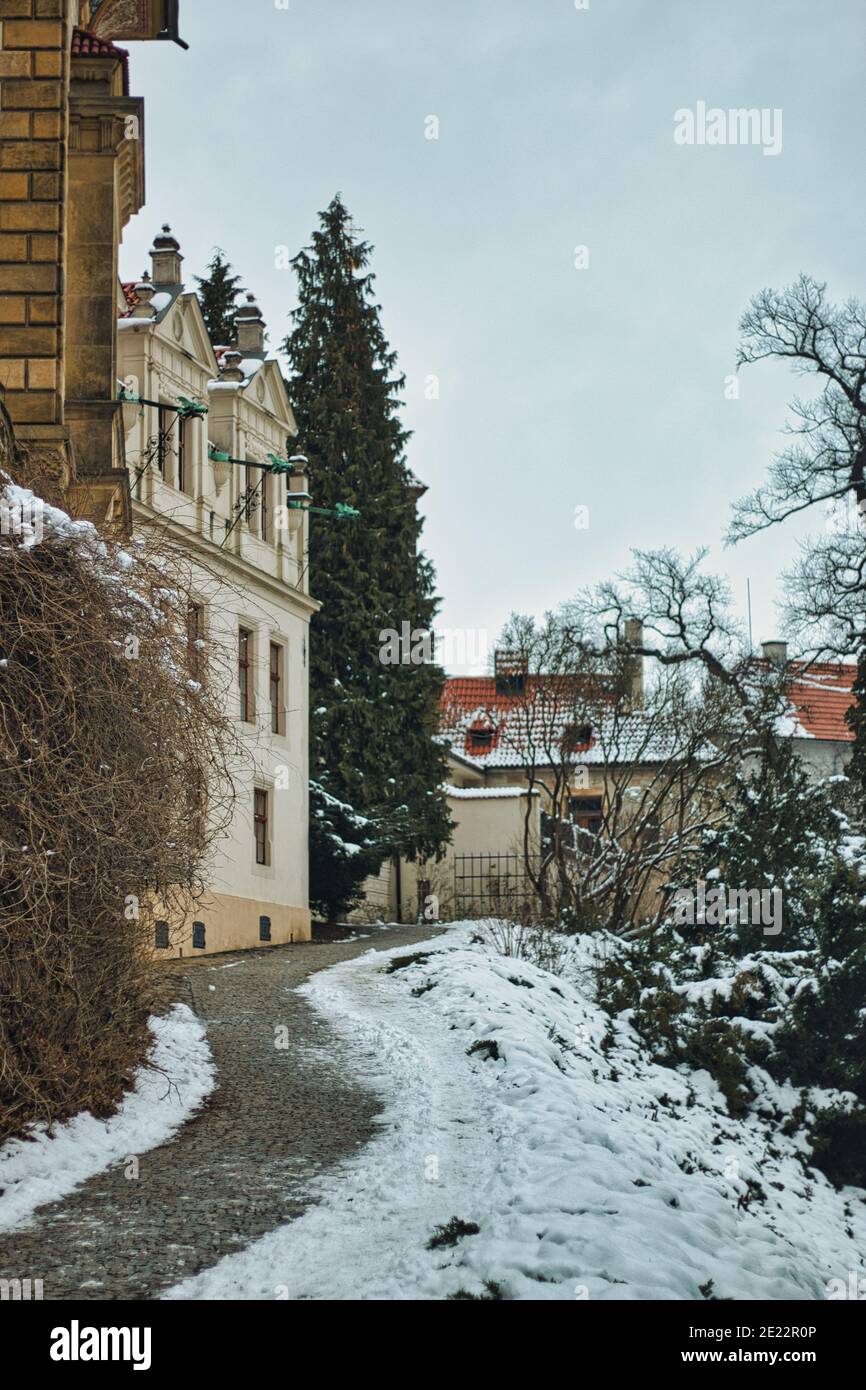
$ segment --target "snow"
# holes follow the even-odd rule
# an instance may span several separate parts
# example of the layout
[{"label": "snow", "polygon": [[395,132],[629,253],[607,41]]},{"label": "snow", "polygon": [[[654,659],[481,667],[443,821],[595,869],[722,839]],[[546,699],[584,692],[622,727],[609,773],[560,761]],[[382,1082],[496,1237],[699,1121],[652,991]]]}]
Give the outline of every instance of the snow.
[{"label": "snow", "polygon": [[20,535],[16,538],[23,548],[30,548],[40,542],[45,534],[63,538],[96,538],[96,528],[88,521],[71,519],[64,511],[45,502],[30,490],[8,481],[8,476],[0,472],[0,483],[4,483],[0,491],[0,509],[5,514],[14,517],[20,526]]},{"label": "snow", "polygon": [[[525,786],[497,786],[474,788],[463,788],[445,784],[443,789],[447,796],[452,799],[462,800],[483,799],[496,799],[500,798],[509,799],[530,795],[529,789]],[[533,789],[531,794],[537,797],[540,793],[538,789]]]},{"label": "snow", "polygon": [[164,1143],[188,1120],[214,1088],[215,1072],[203,1027],[188,1005],[178,1003],[166,1014],[149,1020],[154,1042],[148,1059],[152,1066],[139,1069],[134,1084],[114,1115],[102,1121],[86,1111],[55,1127],[51,1135],[45,1125],[34,1126],[29,1138],[8,1140],[0,1149],[0,1230],[9,1230],[25,1224],[35,1210],[64,1196],[96,1174]]},{"label": "snow", "polygon": [[[592,1000],[590,967],[596,947],[591,938],[570,939],[560,976],[497,954],[468,922],[420,948],[373,952],[316,974],[300,990],[342,1038],[343,1054],[360,1084],[376,1088],[383,1107],[375,1140],[312,1185],[318,1203],[297,1219],[169,1291],[167,1298],[440,1300],[463,1290],[482,1295],[489,1280],[513,1299],[702,1300],[701,1286],[712,1280],[714,1296],[747,1299],[822,1299],[830,1279],[847,1279],[866,1243],[866,1193],[851,1188],[837,1193],[819,1172],[805,1169],[803,1135],[783,1136],[780,1126],[800,1098],[792,1086],[759,1085],[761,1113],[734,1121],[708,1072],[665,1068],[648,1059],[624,1015],[614,1022]],[[433,1231],[455,1217],[481,1227],[451,1248],[427,1250]],[[423,958],[388,974],[389,960],[420,953]],[[499,1058],[472,1047],[494,1041]]]}]

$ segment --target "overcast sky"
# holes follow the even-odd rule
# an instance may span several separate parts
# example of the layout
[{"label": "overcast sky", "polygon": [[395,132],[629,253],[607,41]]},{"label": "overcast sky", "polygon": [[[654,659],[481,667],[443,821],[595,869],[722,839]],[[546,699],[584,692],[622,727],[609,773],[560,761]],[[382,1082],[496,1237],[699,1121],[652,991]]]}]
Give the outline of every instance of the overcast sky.
[{"label": "overcast sky", "polygon": [[[192,0],[181,0],[181,29],[191,51],[164,44],[132,45],[132,92],[145,96],[147,206],[127,229],[120,259],[124,276],[140,275],[156,227],[167,219],[182,243],[189,286],[218,243],[260,299],[274,347],[283,339],[295,297],[293,273],[276,267],[308,241],[318,214],[338,189],[371,243],[385,330],[406,374],[410,466],[426,483],[424,544],[438,570],[442,627],[496,633],[512,608],[536,613],[626,566],[630,547],[710,545],[712,569],[727,572],[744,615],[746,575],[751,577],[755,641],[776,635],[779,575],[796,553],[796,529],[768,533],[727,551],[721,544],[732,500],[760,482],[799,381],[774,365],[744,369],[738,399],[726,399],[726,377],[733,371],[738,319],[753,292],[788,282],[802,270],[828,282],[833,298],[866,295],[863,174],[865,4],[855,0],[587,0],[379,0]],[[766,155],[761,145],[677,145],[674,112],[709,108],[754,107],[781,112],[781,152]],[[575,527],[577,507],[588,507],[588,526]]]}]

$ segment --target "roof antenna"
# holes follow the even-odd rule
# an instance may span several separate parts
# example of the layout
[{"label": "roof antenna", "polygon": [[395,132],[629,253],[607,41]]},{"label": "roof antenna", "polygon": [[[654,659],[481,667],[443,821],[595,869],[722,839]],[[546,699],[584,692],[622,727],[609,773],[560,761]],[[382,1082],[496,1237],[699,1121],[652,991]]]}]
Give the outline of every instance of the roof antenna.
[{"label": "roof antenna", "polygon": [[752,619],[751,594],[750,580],[747,576],[746,582],[747,588],[748,628],[749,626],[749,642],[750,656],[753,650]]}]

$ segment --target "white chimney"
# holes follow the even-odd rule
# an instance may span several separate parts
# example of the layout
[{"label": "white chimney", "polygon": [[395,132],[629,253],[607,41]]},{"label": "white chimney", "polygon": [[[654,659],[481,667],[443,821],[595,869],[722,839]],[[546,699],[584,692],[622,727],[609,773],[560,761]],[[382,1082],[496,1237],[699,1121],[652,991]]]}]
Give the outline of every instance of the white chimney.
[{"label": "white chimney", "polygon": [[178,286],[182,283],[181,266],[184,258],[180,253],[179,243],[171,233],[169,224],[164,224],[160,235],[155,238],[151,253],[154,286],[158,288],[165,286]]},{"label": "white chimney", "polygon": [[[631,668],[631,701],[634,708],[642,707],[644,700],[644,665],[643,656],[635,655],[630,662]],[[624,635],[626,643],[631,647],[638,647],[643,645],[644,636],[642,623],[640,619],[630,618],[624,622]]]},{"label": "white chimney", "polygon": [[132,308],[130,318],[151,319],[155,317],[155,312],[151,303],[155,290],[149,274],[145,271],[140,281],[134,285],[134,292],[139,302]]},{"label": "white chimney", "polygon": [[264,356],[265,348],[264,341],[265,325],[261,311],[252,293],[246,295],[246,301],[237,312],[235,318],[235,329],[236,345],[243,356]]},{"label": "white chimney", "polygon": [[240,382],[245,380],[241,364],[243,359],[241,353],[234,348],[223,353],[220,369],[220,377],[221,381]]},{"label": "white chimney", "polygon": [[774,667],[780,668],[785,666],[787,662],[787,642],[779,640],[762,642],[762,653],[765,660]]}]

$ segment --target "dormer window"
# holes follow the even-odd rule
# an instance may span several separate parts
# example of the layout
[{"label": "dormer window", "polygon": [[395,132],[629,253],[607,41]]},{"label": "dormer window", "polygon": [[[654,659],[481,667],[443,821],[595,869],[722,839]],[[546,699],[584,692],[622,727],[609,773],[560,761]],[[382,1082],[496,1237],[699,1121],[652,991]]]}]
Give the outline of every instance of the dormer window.
[{"label": "dormer window", "polygon": [[593,737],[593,726],[588,723],[570,723],[565,726],[562,738],[562,751],[566,754],[588,750],[592,743]]},{"label": "dormer window", "polygon": [[478,754],[483,754],[491,750],[493,746],[496,732],[492,725],[482,720],[476,720],[469,728],[467,736],[467,752]]}]

